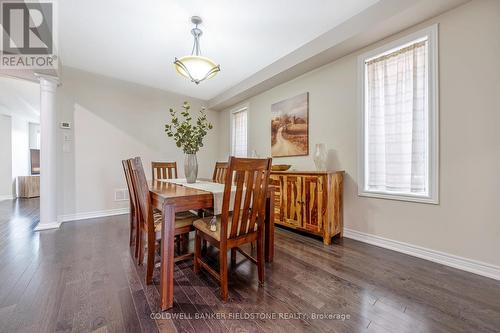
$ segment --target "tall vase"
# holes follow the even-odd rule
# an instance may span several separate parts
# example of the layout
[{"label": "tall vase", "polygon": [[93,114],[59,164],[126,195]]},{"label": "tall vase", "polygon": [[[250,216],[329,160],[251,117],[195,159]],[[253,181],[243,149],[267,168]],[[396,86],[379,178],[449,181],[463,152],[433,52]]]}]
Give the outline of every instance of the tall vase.
[{"label": "tall vase", "polygon": [[326,145],[322,143],[318,144],[316,144],[315,148],[314,157],[313,155],[314,162],[318,171],[326,171],[326,164],[327,156]]},{"label": "tall vase", "polygon": [[196,154],[185,154],[184,169],[185,174],[187,182],[188,183],[195,183],[197,178],[198,170],[198,165],[197,158]]}]

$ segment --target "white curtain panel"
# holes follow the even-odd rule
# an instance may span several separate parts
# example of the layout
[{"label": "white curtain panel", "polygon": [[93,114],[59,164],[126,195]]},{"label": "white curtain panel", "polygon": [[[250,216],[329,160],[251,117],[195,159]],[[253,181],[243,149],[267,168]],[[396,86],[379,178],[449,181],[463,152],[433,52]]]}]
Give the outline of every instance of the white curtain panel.
[{"label": "white curtain panel", "polygon": [[366,116],[367,182],[368,190],[388,192],[395,192],[415,194],[427,194],[428,190],[428,144],[427,140],[428,99],[427,88],[428,64],[428,41],[420,41],[391,53],[366,62]]},{"label": "white curtain panel", "polygon": [[244,111],[240,111],[233,114],[233,121],[232,144],[232,155],[239,157],[247,157],[247,112],[245,109]]}]

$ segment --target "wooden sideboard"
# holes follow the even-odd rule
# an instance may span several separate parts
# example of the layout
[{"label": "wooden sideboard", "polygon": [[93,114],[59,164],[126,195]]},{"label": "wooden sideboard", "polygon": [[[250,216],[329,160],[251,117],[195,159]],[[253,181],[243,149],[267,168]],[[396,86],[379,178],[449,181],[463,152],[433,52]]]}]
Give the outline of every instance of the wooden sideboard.
[{"label": "wooden sideboard", "polygon": [[343,236],[343,205],[342,201],[343,183],[343,177],[344,171],[331,172],[297,171],[288,171],[280,172],[272,171],[270,178],[270,183],[276,187],[275,198],[275,223],[284,226],[323,237],[323,243],[327,245],[331,245],[331,238],[336,235]]}]

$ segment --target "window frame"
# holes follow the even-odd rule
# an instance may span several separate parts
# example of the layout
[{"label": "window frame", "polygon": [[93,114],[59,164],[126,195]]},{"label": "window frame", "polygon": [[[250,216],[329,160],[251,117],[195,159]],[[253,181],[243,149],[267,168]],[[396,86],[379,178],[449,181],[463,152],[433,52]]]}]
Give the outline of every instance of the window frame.
[{"label": "window frame", "polygon": [[[362,197],[369,197],[413,202],[435,204],[439,204],[439,107],[438,34],[438,23],[431,26],[385,44],[382,46],[369,51],[358,56],[358,110],[359,114],[358,129],[358,195]],[[375,191],[367,189],[366,178],[366,135],[365,107],[366,73],[365,61],[396,50],[422,38],[428,38],[428,62],[429,66],[428,77],[428,148],[428,182],[429,186],[428,195],[414,195],[406,193],[402,193],[385,191]]]},{"label": "window frame", "polygon": [[248,109],[249,109],[247,104],[243,105],[241,105],[231,111],[230,112],[230,156],[235,156],[234,153],[234,115],[241,112],[246,112],[246,156],[237,156],[240,157],[248,157],[248,147],[249,129],[248,124],[249,126],[249,114]]}]

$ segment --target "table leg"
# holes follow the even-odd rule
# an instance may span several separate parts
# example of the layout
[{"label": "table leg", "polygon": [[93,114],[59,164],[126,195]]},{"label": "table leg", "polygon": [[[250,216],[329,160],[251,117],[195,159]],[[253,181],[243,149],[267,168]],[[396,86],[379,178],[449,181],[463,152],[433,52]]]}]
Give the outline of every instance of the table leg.
[{"label": "table leg", "polygon": [[271,193],[266,200],[266,205],[265,228],[265,262],[272,262],[274,257],[274,191],[271,191]]},{"label": "table leg", "polygon": [[161,243],[161,279],[160,283],[161,297],[161,308],[163,312],[173,306],[173,294],[174,260],[174,240],[175,218],[175,210],[173,205],[165,204],[164,203],[162,211],[162,227],[161,232],[162,236]]}]

